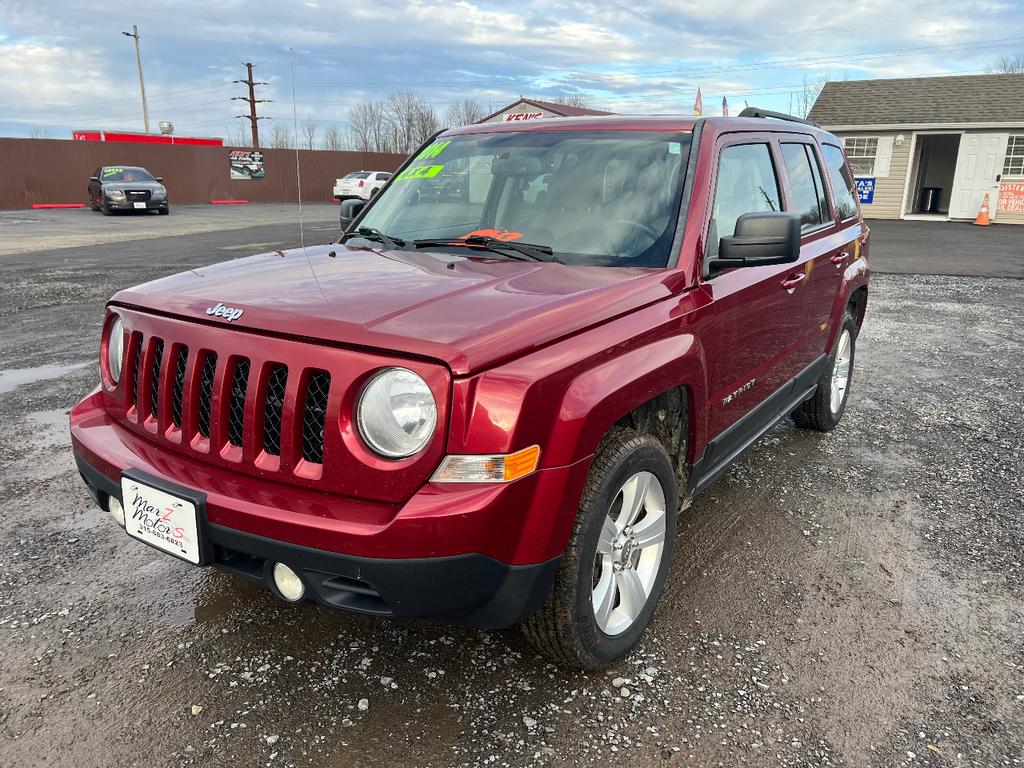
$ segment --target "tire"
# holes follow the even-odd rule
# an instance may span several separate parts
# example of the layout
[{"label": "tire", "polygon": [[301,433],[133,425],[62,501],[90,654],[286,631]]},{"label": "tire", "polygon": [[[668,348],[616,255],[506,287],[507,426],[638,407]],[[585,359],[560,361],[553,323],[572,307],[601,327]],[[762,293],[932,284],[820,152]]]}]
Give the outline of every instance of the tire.
[{"label": "tire", "polygon": [[[799,406],[792,414],[797,427],[825,432],[831,431],[838,425],[844,414],[852,383],[858,327],[853,317],[848,312],[844,318],[836,339],[835,348],[827,366],[819,378],[814,395]],[[845,370],[845,380],[837,400],[833,403],[833,383],[839,384],[842,379],[842,371]]]},{"label": "tire", "polygon": [[167,208],[162,208],[158,209],[159,216],[160,215],[169,215],[169,207]]},{"label": "tire", "polygon": [[107,216],[111,216],[113,214],[113,210],[105,204],[101,204],[100,209],[103,215]]},{"label": "tire", "polygon": [[[584,669],[602,669],[633,649],[652,620],[671,561],[679,497],[672,463],[660,441],[631,429],[615,428],[607,434],[597,452],[586,483],[574,527],[550,596],[538,612],[520,626],[533,647],[559,664]],[[642,487],[645,477],[647,483],[640,512],[627,538],[620,533],[613,548],[607,526],[618,525],[624,513],[622,501]],[[664,521],[660,544],[618,546],[631,537],[638,545],[645,533],[655,542],[660,518]],[[629,602],[617,585],[640,585],[642,592],[630,592],[637,599]],[[600,623],[593,603],[604,594],[604,624]],[[598,562],[598,544],[605,550]],[[610,569],[611,558],[621,563]]]},{"label": "tire", "polygon": [[95,212],[100,210],[100,208],[97,204],[95,200],[90,195],[88,204],[90,209]]},{"label": "tire", "polygon": [[373,199],[377,194],[379,192],[379,188],[375,188],[370,191],[370,194],[369,199]]}]

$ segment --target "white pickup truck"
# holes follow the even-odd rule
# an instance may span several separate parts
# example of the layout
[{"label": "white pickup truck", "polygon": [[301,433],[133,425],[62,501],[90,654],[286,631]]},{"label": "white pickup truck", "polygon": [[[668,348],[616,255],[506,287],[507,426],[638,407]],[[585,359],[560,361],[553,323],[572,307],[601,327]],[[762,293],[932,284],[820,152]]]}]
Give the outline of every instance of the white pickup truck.
[{"label": "white pickup truck", "polygon": [[349,173],[345,177],[336,179],[333,191],[333,198],[339,200],[358,198],[368,200],[376,194],[393,175],[389,172],[358,171]]}]

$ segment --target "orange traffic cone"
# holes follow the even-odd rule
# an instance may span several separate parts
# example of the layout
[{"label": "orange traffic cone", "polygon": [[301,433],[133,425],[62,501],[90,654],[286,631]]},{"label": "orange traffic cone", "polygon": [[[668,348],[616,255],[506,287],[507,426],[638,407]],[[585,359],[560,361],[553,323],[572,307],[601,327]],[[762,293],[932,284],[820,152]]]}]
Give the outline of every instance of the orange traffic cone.
[{"label": "orange traffic cone", "polygon": [[978,215],[974,223],[975,225],[984,226],[990,225],[990,220],[989,216],[990,210],[990,198],[989,193],[985,193],[983,201]]}]

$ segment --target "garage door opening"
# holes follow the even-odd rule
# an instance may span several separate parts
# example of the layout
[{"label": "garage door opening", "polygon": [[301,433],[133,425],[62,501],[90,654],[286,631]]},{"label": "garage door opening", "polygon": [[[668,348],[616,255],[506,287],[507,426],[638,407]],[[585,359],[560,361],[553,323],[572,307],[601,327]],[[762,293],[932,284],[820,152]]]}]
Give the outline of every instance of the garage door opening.
[{"label": "garage door opening", "polygon": [[957,134],[928,134],[918,135],[911,170],[913,183],[904,214],[906,218],[932,218],[944,220],[948,218],[960,145],[961,135]]}]

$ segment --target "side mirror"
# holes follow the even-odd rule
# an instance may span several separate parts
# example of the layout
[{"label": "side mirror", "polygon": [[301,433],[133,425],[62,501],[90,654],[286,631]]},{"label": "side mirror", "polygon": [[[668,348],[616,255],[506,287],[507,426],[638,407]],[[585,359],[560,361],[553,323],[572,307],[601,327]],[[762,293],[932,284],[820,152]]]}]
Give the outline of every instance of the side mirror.
[{"label": "side mirror", "polygon": [[91,176],[90,178],[90,182],[98,182],[100,181],[99,177],[95,176]]},{"label": "side mirror", "polygon": [[800,252],[801,224],[799,214],[783,212],[760,212],[743,214],[737,219],[734,236],[721,238],[718,258],[711,260],[709,266],[710,270],[790,263],[798,260]]},{"label": "side mirror", "polygon": [[341,202],[340,221],[341,230],[345,231],[360,214],[366,205],[366,201],[359,199],[348,199]]},{"label": "side mirror", "polygon": [[164,179],[164,177],[155,177],[156,182],[161,183],[163,183]]}]

